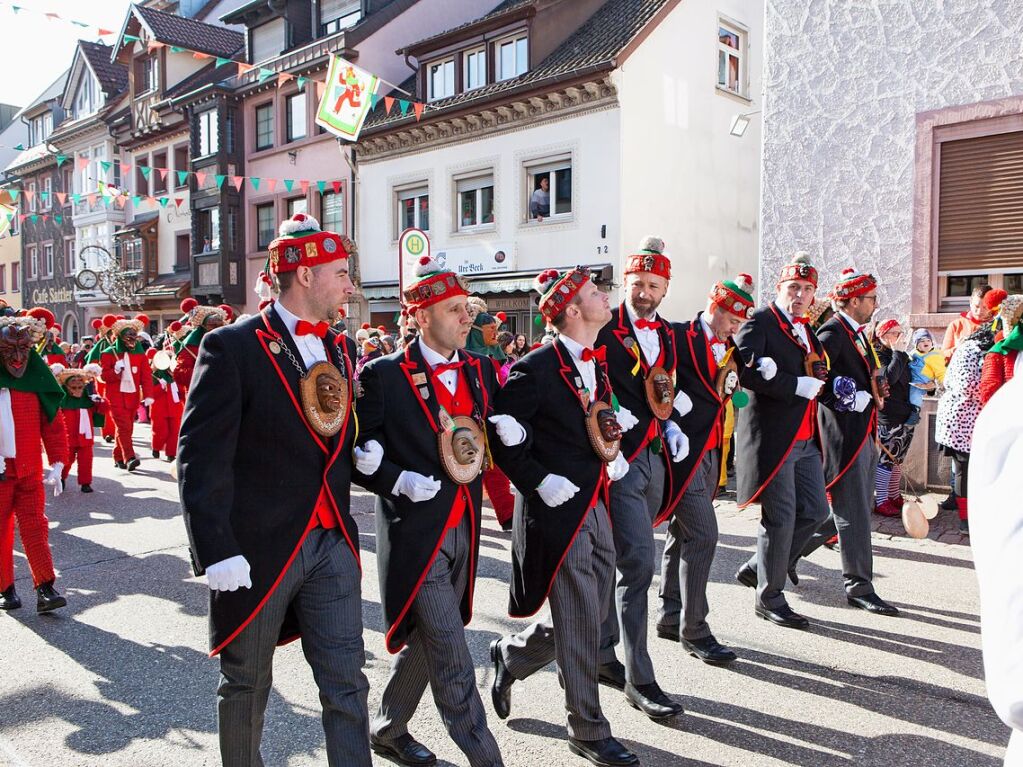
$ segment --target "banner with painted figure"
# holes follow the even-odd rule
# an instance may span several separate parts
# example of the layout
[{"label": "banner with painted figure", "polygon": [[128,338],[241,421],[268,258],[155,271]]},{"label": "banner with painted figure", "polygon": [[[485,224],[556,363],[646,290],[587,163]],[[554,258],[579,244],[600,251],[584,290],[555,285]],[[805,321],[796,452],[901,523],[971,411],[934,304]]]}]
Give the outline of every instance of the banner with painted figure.
[{"label": "banner with painted figure", "polygon": [[380,81],[375,75],[360,69],[339,56],[333,55],[328,69],[326,86],[318,107],[315,120],[317,124],[348,141],[356,141],[372,104],[371,95],[375,93]]}]

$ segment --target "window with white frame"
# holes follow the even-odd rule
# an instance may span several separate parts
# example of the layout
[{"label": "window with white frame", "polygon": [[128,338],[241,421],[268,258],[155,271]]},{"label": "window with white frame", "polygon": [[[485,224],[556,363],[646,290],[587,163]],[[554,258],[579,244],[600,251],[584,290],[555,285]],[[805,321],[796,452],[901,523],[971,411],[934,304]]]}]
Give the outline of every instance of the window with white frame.
[{"label": "window with white frame", "polygon": [[54,247],[52,243],[43,244],[43,255],[42,266],[43,270],[41,276],[45,278],[52,278],[54,274]]},{"label": "window with white frame", "polygon": [[287,216],[289,219],[298,213],[306,214],[308,211],[308,203],[306,197],[296,197],[286,201]]},{"label": "window with white frame", "polygon": [[47,211],[54,207],[54,200],[52,190],[52,178],[47,177],[42,181],[41,196],[41,201],[40,210]]},{"label": "window with white frame", "polygon": [[76,94],[73,109],[74,118],[77,119],[95,112],[99,106],[98,101],[99,88],[95,78],[89,70],[85,68]]},{"label": "window with white frame", "polygon": [[138,79],[136,86],[136,94],[140,95],[146,93],[158,90],[158,64],[156,56],[147,56],[139,60],[136,71]]},{"label": "window with white frame", "polygon": [[30,182],[28,186],[29,195],[27,195],[28,203],[28,212],[35,213],[39,208],[39,203],[37,191],[37,184],[34,182]]},{"label": "window with white frame", "polygon": [[305,138],[307,134],[306,93],[303,91],[290,96],[285,99],[286,107],[286,140],[290,142]]},{"label": "window with white frame", "polygon": [[488,174],[461,179],[456,182],[458,210],[458,227],[459,231],[471,230],[480,227],[491,225],[495,223],[494,206],[494,182],[492,174]]},{"label": "window with white frame", "polygon": [[35,118],[30,122],[29,129],[29,145],[33,146],[41,144],[47,140],[53,129],[53,116],[51,112],[47,112],[44,114]]},{"label": "window with white frame", "polygon": [[428,100],[433,101],[453,96],[455,92],[455,70],[454,59],[447,59],[442,61],[434,62],[427,65]]},{"label": "window with white frame", "polygon": [[324,192],[320,197],[320,219],[321,229],[340,233],[344,232],[343,201],[341,192]]},{"label": "window with white frame", "polygon": [[274,143],[274,106],[272,101],[255,107],[255,149],[260,150],[267,149],[272,147]]},{"label": "window with white frame", "polygon": [[198,130],[198,147],[197,145],[198,156],[204,156],[216,153],[219,149],[218,132],[218,118],[216,109],[211,109],[206,111],[199,113],[196,118]]},{"label": "window with white frame", "polygon": [[429,231],[429,194],[426,186],[397,190],[398,218],[397,237],[407,228],[417,228],[425,231]]},{"label": "window with white frame", "polygon": [[559,160],[526,166],[526,171],[528,198],[527,203],[527,220],[541,223],[546,220],[569,216],[573,210],[572,187],[572,164],[570,156]]},{"label": "window with white frame", "polygon": [[748,32],[738,24],[720,19],[719,23],[718,40],[718,87],[729,92],[746,97],[746,55]]},{"label": "window with white frame", "polygon": [[513,37],[498,42],[495,47],[497,76],[497,80],[505,80],[516,77],[526,72],[528,68],[528,43],[526,34],[522,33]]},{"label": "window with white frame", "polygon": [[77,269],[77,243],[75,237],[64,238],[64,274],[67,278],[76,273]]},{"label": "window with white frame", "polygon": [[275,219],[274,203],[268,203],[256,206],[257,240],[257,249],[262,250],[266,249],[277,234]]},{"label": "window with white frame", "polygon": [[20,264],[16,261],[11,263],[11,293],[21,292],[21,273]]},{"label": "window with white frame", "polygon": [[27,279],[33,280],[37,278],[39,271],[39,259],[37,246],[32,246],[26,247],[27,263]]},{"label": "window with white frame", "polygon": [[361,0],[320,0],[320,32],[322,36],[329,35],[352,26],[361,20]]},{"label": "window with white frame", "polygon": [[463,53],[463,84],[466,91],[481,87],[487,83],[486,51],[485,47]]}]

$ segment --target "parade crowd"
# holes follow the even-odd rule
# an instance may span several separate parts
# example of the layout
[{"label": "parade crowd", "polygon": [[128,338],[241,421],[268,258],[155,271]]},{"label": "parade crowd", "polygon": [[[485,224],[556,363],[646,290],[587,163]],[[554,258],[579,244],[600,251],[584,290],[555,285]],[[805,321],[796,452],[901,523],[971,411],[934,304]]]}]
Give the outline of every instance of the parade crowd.
[{"label": "parade crowd", "polygon": [[[945,503],[968,533],[971,435],[981,408],[1021,365],[1023,297],[982,286],[938,346],[927,330],[910,331],[878,310],[878,279],[849,267],[826,289],[806,252],[791,257],[757,307],[750,275],[719,281],[691,320],[666,319],[658,310],[672,280],[672,263],[660,238],[649,237],[625,260],[623,302],[615,308],[586,267],[541,272],[534,285],[546,333],[539,343],[509,332],[463,279],[425,256],[404,288],[398,332],[364,325],[350,338],[341,311],[356,290],[348,273],[355,244],[300,213],[280,225],[258,285],[263,301],[257,315],[234,317],[231,307],[182,302],[182,319],[150,338],[147,317],[105,316],[79,347],[61,343],[48,310],[0,311],[0,610],[18,609],[13,556],[15,522],[43,613],[63,607],[48,543],[46,487],[59,497],[74,470],[80,492],[90,493],[95,439],[111,442],[116,467],[135,472],[134,423],[152,422],[152,458],[176,462],[193,570],[210,584],[209,649],[221,661],[217,703],[223,764],[261,766],[260,744],[276,646],[299,638],[320,693],[328,763],[340,767],[371,765],[371,750],[404,765],[430,765],[437,759],[407,728],[428,687],[449,734],[473,767],[514,764],[492,735],[464,632],[472,617],[484,491],[512,542],[508,614],[535,621],[490,643],[492,714],[506,720],[531,675],[554,660],[563,691],[569,750],[596,765],[635,765],[640,759],[614,737],[600,704],[600,684],[619,691],[638,712],[658,721],[683,715],[683,707],[659,685],[648,643],[648,591],[660,567],[656,634],[707,664],[728,665],[741,654],[716,640],[706,590],[719,537],[713,504],[734,465],[738,507],[761,505],[756,550],[734,577],[751,590],[754,615],[780,628],[807,629],[812,623],[786,602],[787,583],[798,584],[800,559],[837,541],[847,604],[881,617],[899,614],[874,589],[870,514],[905,515],[902,469],[927,395],[938,396],[936,441],[953,462],[952,491]],[[377,711],[367,710],[359,539],[349,502],[353,482],[375,494],[377,564],[386,646],[394,661]],[[656,562],[655,528],[666,524],[664,552]]]}]

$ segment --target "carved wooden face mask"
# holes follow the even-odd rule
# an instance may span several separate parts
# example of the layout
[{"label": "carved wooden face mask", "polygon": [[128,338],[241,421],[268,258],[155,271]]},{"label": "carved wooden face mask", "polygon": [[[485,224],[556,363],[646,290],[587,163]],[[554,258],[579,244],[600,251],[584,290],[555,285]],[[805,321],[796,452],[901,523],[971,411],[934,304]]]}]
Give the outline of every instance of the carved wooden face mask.
[{"label": "carved wooden face mask", "polygon": [[224,326],[224,319],[218,313],[212,313],[203,322],[203,327],[208,331]]},{"label": "carved wooden face mask", "polygon": [[615,413],[613,409],[603,409],[598,414],[597,419],[601,435],[608,442],[613,442],[619,440],[623,434]]},{"label": "carved wooden face mask", "polygon": [[25,372],[33,346],[32,334],[28,328],[20,328],[13,326],[6,326],[0,332],[0,359],[9,374],[15,378],[21,378]]},{"label": "carved wooden face mask", "polygon": [[457,463],[461,465],[466,466],[473,464],[480,451],[481,447],[478,440],[478,435],[466,428],[459,428],[455,432],[452,438],[452,449],[454,457]]},{"label": "carved wooden face mask", "polygon": [[349,392],[347,383],[336,368],[328,362],[317,362],[300,381],[300,388],[302,409],[313,429],[322,437],[332,437],[340,430],[348,407]]},{"label": "carved wooden face mask", "polygon": [[72,376],[63,384],[72,398],[82,398],[86,384],[86,380],[80,376]]},{"label": "carved wooden face mask", "polygon": [[134,350],[138,340],[138,332],[132,327],[128,327],[120,333],[120,338],[126,349],[130,350]]}]

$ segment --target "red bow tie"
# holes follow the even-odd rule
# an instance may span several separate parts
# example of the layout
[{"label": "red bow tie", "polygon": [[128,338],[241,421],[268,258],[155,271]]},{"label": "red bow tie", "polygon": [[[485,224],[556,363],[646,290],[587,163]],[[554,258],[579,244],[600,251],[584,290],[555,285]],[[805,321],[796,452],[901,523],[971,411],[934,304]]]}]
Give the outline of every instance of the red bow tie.
[{"label": "red bow tie", "polygon": [[298,320],[295,330],[295,335],[302,336],[312,334],[321,339],[326,337],[329,329],[329,325],[325,320],[314,324],[304,320]]},{"label": "red bow tie", "polygon": [[463,360],[458,360],[458,361],[441,364],[433,368],[432,373],[434,376],[438,376],[445,372],[452,371],[456,371],[463,366]]},{"label": "red bow tie", "polygon": [[642,319],[637,319],[634,324],[636,329],[642,329],[655,330],[661,327],[661,322]]},{"label": "red bow tie", "polygon": [[603,346],[596,349],[583,348],[581,358],[582,362],[597,361],[602,363],[606,362],[606,347]]},{"label": "red bow tie", "polygon": [[793,317],[792,320],[793,325],[807,325],[809,322],[809,318],[805,317]]}]

